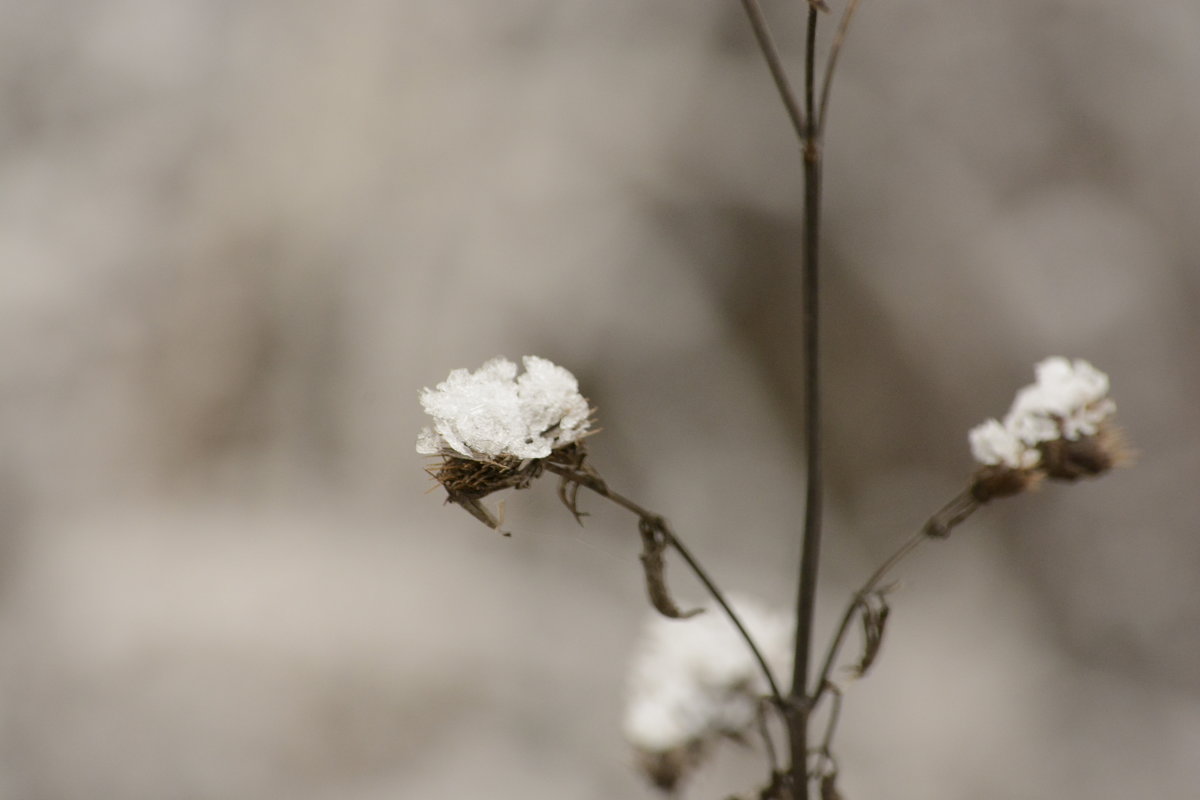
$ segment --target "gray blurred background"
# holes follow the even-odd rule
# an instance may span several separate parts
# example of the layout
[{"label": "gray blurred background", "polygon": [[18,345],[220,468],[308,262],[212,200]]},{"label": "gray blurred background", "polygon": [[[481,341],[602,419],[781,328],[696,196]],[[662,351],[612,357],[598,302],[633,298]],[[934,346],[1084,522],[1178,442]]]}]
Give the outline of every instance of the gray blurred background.
[{"label": "gray blurred background", "polygon": [[[726,587],[790,605],[800,514],[797,150],[737,2],[390,1],[59,0],[0,4],[0,797],[10,800],[497,798],[650,798],[620,738],[623,670],[645,612],[631,518],[588,497],[588,527],[576,527],[545,484],[506,498],[508,540],[440,501],[414,452],[419,389],[495,355],[541,354],[574,370],[600,415],[593,460],[614,486],[667,515]],[[967,428],[1005,409],[1038,360],[1052,353],[1087,358],[1108,372],[1140,463],[1092,484],[1053,487],[994,506],[905,567],[881,665],[849,694],[839,747],[850,800],[1195,797],[1200,783],[1199,358],[1200,8],[1194,0],[1020,0],[865,2],[835,85],[828,143],[825,272],[829,521],[819,612],[826,631],[854,585],[968,477]],[[730,746],[689,788],[696,799],[757,786],[762,756]],[[798,69],[803,3],[770,2],[780,39]],[[677,564],[671,573],[682,602],[702,596]]]}]

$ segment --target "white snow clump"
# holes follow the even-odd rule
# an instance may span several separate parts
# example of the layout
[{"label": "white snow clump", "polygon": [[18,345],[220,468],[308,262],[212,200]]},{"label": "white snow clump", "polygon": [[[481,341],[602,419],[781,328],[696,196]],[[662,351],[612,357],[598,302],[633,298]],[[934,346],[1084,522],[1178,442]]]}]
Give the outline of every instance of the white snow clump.
[{"label": "white snow clump", "polygon": [[473,460],[485,461],[504,456],[526,459],[545,458],[553,450],[580,439],[590,428],[588,401],[580,395],[576,378],[566,369],[538,356],[525,356],[523,360],[525,371],[518,379],[516,364],[502,357],[491,359],[475,372],[457,368],[434,389],[425,388],[421,395],[422,407],[435,421],[419,433],[416,449],[418,453],[429,455],[445,454]]},{"label": "white snow clump", "polygon": [[1035,366],[1037,382],[1020,390],[1003,422],[992,418],[970,430],[969,441],[974,459],[985,465],[1002,465],[1015,469],[1030,469],[1038,465],[1041,455],[1037,447],[1041,443],[1063,438],[1071,441],[1096,434],[1101,424],[1116,411],[1115,402],[1108,397],[1109,377],[1084,360],[1050,356]]},{"label": "white snow clump", "polygon": [[[685,621],[668,619],[657,614],[648,620],[629,670],[629,696],[623,730],[628,741],[643,752],[662,753],[698,745],[720,736],[742,733],[754,722],[759,698],[770,692],[756,660],[727,617],[711,602],[703,615]],[[787,615],[771,613],[746,598],[734,597],[729,600],[774,671],[790,670],[793,626]]]}]

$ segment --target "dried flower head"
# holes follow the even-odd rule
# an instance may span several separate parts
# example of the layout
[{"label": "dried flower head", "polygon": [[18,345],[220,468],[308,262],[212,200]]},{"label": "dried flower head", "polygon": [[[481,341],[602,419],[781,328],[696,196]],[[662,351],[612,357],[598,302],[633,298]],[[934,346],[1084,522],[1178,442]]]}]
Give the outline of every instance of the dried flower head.
[{"label": "dried flower head", "polygon": [[[741,738],[755,722],[761,698],[769,691],[756,662],[727,618],[712,612],[685,621],[655,615],[648,619],[629,671],[629,697],[624,724],[625,736],[638,752],[639,762],[650,779],[661,788],[669,789],[703,758],[709,747],[722,737]],[[772,613],[746,598],[732,597],[731,602],[773,669],[786,670],[790,666],[793,626],[787,615]]]},{"label": "dried flower head", "polygon": [[972,494],[980,502],[1021,492],[1036,484],[1043,477],[1068,480],[1100,474],[1124,459],[1120,436],[1110,422],[1117,405],[1108,397],[1109,377],[1084,360],[1050,357],[1035,365],[1036,382],[1020,390],[1003,421],[990,419],[972,429],[969,438],[972,454],[983,466],[976,474]]},{"label": "dried flower head", "polygon": [[450,501],[456,502],[490,527],[499,528],[500,521],[478,502],[482,497],[505,488],[525,489],[542,472],[542,460],[556,452],[568,463],[582,463],[582,438],[588,434],[591,425],[588,401],[579,393],[577,379],[567,370],[535,355],[523,358],[525,372],[518,377],[516,364],[502,357],[491,359],[476,371],[456,369],[434,389],[425,388],[420,396],[423,408],[433,419],[433,424],[420,432],[416,446],[417,453],[442,456],[442,463],[428,471],[446,488]]}]

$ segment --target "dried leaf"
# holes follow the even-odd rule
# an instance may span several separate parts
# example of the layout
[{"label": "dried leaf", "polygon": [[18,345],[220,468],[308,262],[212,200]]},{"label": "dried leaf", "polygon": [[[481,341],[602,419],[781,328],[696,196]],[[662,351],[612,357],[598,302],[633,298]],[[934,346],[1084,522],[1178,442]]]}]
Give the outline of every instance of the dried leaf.
[{"label": "dried leaf", "polygon": [[890,613],[883,591],[878,591],[866,597],[860,604],[860,618],[863,627],[864,643],[863,653],[858,663],[851,669],[856,677],[862,677],[872,667],[878,656],[881,648],[887,620]]},{"label": "dried leaf", "polygon": [[452,494],[448,496],[448,501],[456,503],[490,528],[499,532],[506,537],[511,536],[510,532],[503,531],[500,527],[503,520],[503,503],[499,505],[500,515],[494,515],[480,502],[478,498],[463,494]]},{"label": "dried leaf", "polygon": [[684,612],[680,610],[671,597],[665,580],[665,560],[663,556],[667,543],[660,530],[651,520],[641,519],[638,524],[642,539],[643,548],[640,558],[643,565],[648,596],[655,609],[665,616],[674,619],[682,619],[691,617],[701,613],[703,609],[697,608]]},{"label": "dried leaf", "polygon": [[585,463],[587,452],[581,440],[551,453],[552,464],[556,467],[565,468],[574,473],[573,478],[560,473],[560,481],[557,491],[559,499],[581,526],[587,513],[578,509],[578,496],[581,485],[586,485],[603,493],[605,485],[598,473]]},{"label": "dried leaf", "polygon": [[578,495],[580,484],[569,480],[564,476],[560,481],[557,491],[559,499],[572,515],[578,524],[582,526],[584,517],[589,515],[585,512],[578,510]]}]

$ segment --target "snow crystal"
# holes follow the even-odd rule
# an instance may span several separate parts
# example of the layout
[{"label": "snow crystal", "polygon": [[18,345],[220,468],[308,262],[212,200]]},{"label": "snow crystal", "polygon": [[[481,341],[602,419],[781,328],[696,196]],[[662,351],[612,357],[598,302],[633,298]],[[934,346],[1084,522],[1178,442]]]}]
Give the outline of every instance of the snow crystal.
[{"label": "snow crystal", "polygon": [[518,379],[516,364],[504,358],[494,358],[475,371],[456,369],[434,389],[424,389],[421,398],[423,408],[434,420],[432,427],[423,429],[418,437],[417,452],[430,455],[444,453],[475,460],[507,456],[522,458],[545,458],[553,450],[580,439],[590,427],[588,402],[579,394],[577,380],[569,371],[543,358],[527,355],[523,360],[525,371]]},{"label": "snow crystal", "polygon": [[1062,438],[1072,440],[1096,434],[1101,424],[1116,411],[1115,402],[1108,397],[1109,377],[1084,360],[1050,357],[1035,366],[1037,382],[1020,390],[1003,422],[992,419],[972,429],[968,435],[972,453],[976,460],[985,465],[1003,465],[1016,469],[1027,469],[1036,466],[1040,458],[1037,445]]},{"label": "snow crystal", "polygon": [[1001,464],[1014,469],[1030,468],[1036,465],[1040,457],[1038,451],[1026,445],[1022,439],[997,420],[990,419],[970,431],[969,438],[972,454],[977,461],[985,465],[997,465]]}]

